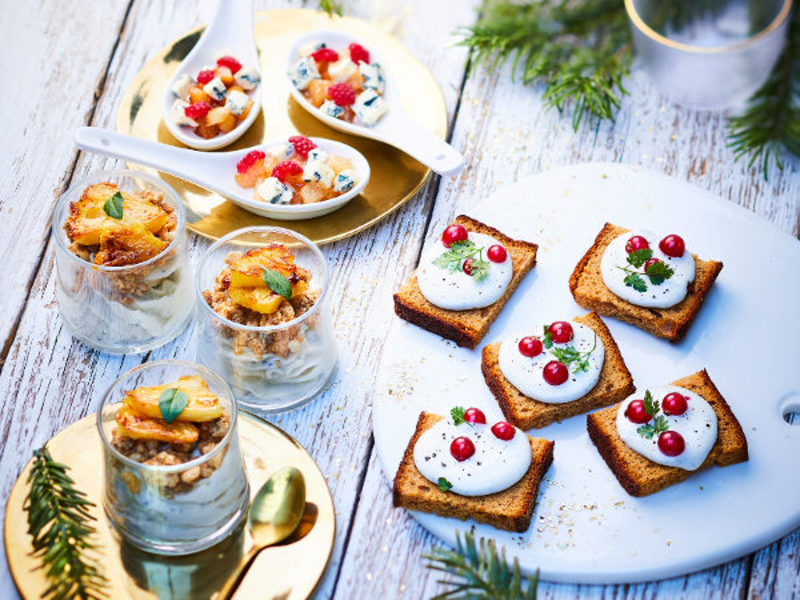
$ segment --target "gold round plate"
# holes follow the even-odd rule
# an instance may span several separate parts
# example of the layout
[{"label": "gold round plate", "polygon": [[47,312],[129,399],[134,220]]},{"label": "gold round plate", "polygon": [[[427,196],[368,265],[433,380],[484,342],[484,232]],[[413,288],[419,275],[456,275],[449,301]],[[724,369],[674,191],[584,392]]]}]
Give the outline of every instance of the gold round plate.
[{"label": "gold round plate", "polygon": [[[332,29],[356,36],[380,55],[405,110],[410,118],[444,140],[447,128],[447,112],[441,89],[429,70],[421,63],[395,38],[362,20],[349,17],[329,17],[323,12],[301,9],[287,9],[257,12],[255,29],[263,80],[262,112],[245,135],[225,150],[234,150],[271,142],[279,142],[297,133],[337,140],[353,146],[365,155],[370,163],[371,178],[363,193],[335,212],[318,218],[301,221],[277,221],[258,216],[241,208],[219,195],[170,175],[147,169],[173,186],[182,198],[188,210],[190,230],[205,237],[217,239],[236,229],[254,225],[276,225],[290,227],[320,244],[350,236],[374,224],[391,213],[412,197],[429,177],[430,170],[401,151],[382,143],[336,131],[309,114],[292,99],[285,71],[286,57],[295,40],[304,33],[318,29]],[[164,92],[172,74],[197,41],[203,28],[189,32],[161,51],[140,71],[123,97],[117,116],[117,130],[123,133],[176,146],[183,146],[169,132],[161,119],[161,104]]]},{"label": "gold round plate", "polygon": [[[250,535],[243,523],[223,542],[203,552],[181,557],[158,556],[146,553],[123,542],[110,526],[100,503],[103,486],[103,466],[102,447],[96,428],[96,416],[92,413],[51,438],[47,446],[54,459],[70,466],[69,474],[95,505],[90,512],[96,519],[97,534],[94,539],[100,546],[99,557],[109,582],[108,597],[116,599],[132,598],[139,599],[164,598],[188,599],[210,598],[222,585],[251,544]],[[278,597],[284,599],[306,599],[313,593],[326,569],[334,543],[335,519],[333,503],[325,479],[313,459],[298,442],[275,426],[255,416],[240,411],[239,428],[240,443],[253,496],[273,472],[284,466],[293,465],[303,473],[307,488],[306,511],[298,531],[284,543],[262,551],[234,596],[239,600]],[[27,515],[22,508],[28,489],[29,463],[20,475],[9,497],[5,518],[5,548],[12,576],[22,597],[37,600],[48,586],[39,561],[31,556],[31,539],[27,531]]]}]

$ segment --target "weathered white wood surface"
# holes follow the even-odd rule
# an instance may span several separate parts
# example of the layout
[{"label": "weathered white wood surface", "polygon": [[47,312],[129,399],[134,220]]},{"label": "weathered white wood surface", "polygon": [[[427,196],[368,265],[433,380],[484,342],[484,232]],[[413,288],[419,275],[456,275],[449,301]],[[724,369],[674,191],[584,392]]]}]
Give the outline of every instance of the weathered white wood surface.
[{"label": "weathered white wood surface", "polygon": [[[549,168],[585,161],[612,160],[647,166],[690,181],[748,207],[797,236],[800,177],[794,163],[765,183],[759,172],[734,163],[725,145],[724,119],[664,105],[640,74],[630,82],[634,97],[627,99],[615,125],[586,126],[573,135],[568,119],[543,111],[538,90],[511,85],[505,73],[490,77],[477,70],[465,80],[466,52],[451,48],[451,31],[474,20],[477,2],[377,1],[348,1],[348,13],[367,18],[397,34],[432,71],[444,89],[456,147],[465,151],[471,166],[456,179],[429,183],[407,207],[370,231],[324,249],[333,269],[333,307],[341,354],[339,375],[329,389],[306,408],[273,419],[308,448],[326,475],[337,507],[338,531],[333,560],[318,596],[340,598],[429,597],[442,590],[419,556],[439,544],[402,511],[393,509],[387,485],[374,455],[370,429],[371,388],[391,316],[391,293],[414,267],[426,230],[438,231],[453,215],[503,184]],[[95,156],[78,156],[71,147],[72,128],[83,123],[113,127],[117,105],[129,82],[151,55],[213,11],[213,0],[194,3],[153,0],[114,2],[49,3],[46,7],[1,0],[0,34],[16,50],[3,56],[3,63],[22,82],[32,72],[66,95],[51,100],[26,88],[17,98],[0,97],[0,135],[11,150],[0,168],[0,259],[15,270],[11,292],[0,297],[0,342],[5,348],[0,374],[0,497],[5,499],[15,478],[33,450],[66,425],[95,410],[101,393],[120,373],[148,359],[171,357],[193,358],[193,332],[150,354],[120,358],[96,353],[73,341],[62,327],[55,308],[47,219],[55,194],[72,179],[114,163]],[[755,555],[693,576],[639,586],[574,586],[542,584],[542,597],[652,597],[656,595],[707,598],[753,595],[762,598],[799,596],[800,536],[797,532]],[[5,561],[0,558],[0,598],[16,597]],[[299,4],[277,0],[258,3],[260,9]],[[208,246],[204,240],[193,240],[194,259]]]}]

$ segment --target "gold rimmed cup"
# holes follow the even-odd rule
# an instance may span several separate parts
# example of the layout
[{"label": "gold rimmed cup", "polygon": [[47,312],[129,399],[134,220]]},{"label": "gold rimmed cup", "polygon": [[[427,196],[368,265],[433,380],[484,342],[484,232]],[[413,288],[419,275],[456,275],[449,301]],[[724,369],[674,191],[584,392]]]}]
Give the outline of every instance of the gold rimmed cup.
[{"label": "gold rimmed cup", "polygon": [[625,0],[625,6],[631,22],[635,47],[640,61],[654,83],[664,95],[683,105],[700,109],[738,108],[765,83],[785,46],[793,0]]}]

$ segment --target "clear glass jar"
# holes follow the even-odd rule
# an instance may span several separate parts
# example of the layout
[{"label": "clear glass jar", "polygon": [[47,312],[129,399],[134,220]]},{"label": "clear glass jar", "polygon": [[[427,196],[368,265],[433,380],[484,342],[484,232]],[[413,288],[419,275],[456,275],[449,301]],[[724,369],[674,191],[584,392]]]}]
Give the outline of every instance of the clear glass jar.
[{"label": "clear glass jar", "polygon": [[[242,405],[260,412],[274,412],[296,407],[313,398],[328,382],[336,366],[336,346],[332,328],[328,297],[329,284],[326,261],[318,247],[306,237],[287,229],[275,227],[249,227],[232,232],[212,245],[203,257],[195,275],[197,299],[196,329],[197,333],[197,360],[223,376]],[[237,323],[217,313],[204,298],[203,291],[213,292],[217,277],[227,265],[225,259],[232,252],[243,252],[272,243],[284,244],[294,252],[296,264],[310,272],[309,290],[319,290],[319,296],[311,308],[291,321],[269,326],[256,326]]]},{"label": "clear glass jar", "polygon": [[[76,183],[60,199],[53,214],[52,232],[55,239],[56,293],[60,316],[73,336],[90,346],[104,352],[123,354],[144,352],[163,345],[181,333],[191,319],[194,305],[191,287],[191,272],[186,245],[186,212],[176,192],[164,182],[145,173],[123,169],[99,172]],[[136,265],[116,266],[96,265],[81,258],[70,250],[70,241],[64,229],[71,203],[78,201],[86,187],[103,182],[110,182],[127,192],[138,192],[147,189],[163,192],[164,200],[174,209],[178,221],[173,240],[159,255]]]},{"label": "clear glass jar", "polygon": [[[221,377],[200,365],[178,360],[164,360],[144,364],[129,371],[116,380],[105,395],[97,415],[97,426],[103,444],[105,473],[103,507],[112,525],[126,541],[147,551],[159,554],[189,554],[211,547],[229,535],[246,515],[249,499],[249,486],[240,449],[237,425],[238,410],[233,394]],[[114,446],[115,417],[126,391],[143,386],[159,386],[193,374],[202,377],[230,417],[230,426],[226,434],[211,451],[182,464],[168,465],[149,465],[129,458]]]}]

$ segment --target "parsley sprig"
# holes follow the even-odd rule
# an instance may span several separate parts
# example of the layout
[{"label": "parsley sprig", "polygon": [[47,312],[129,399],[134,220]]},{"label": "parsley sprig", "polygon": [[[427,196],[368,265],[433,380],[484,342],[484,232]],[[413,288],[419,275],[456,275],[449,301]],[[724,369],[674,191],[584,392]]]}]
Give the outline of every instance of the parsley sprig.
[{"label": "parsley sprig", "polygon": [[483,252],[484,248],[476,246],[474,242],[470,240],[459,241],[451,244],[448,250],[436,258],[432,263],[436,266],[444,269],[451,273],[455,273],[462,270],[464,261],[472,258],[472,265],[471,276],[478,281],[485,279],[488,275],[489,262],[483,258]]},{"label": "parsley sprig", "polygon": [[572,372],[574,375],[581,371],[588,372],[589,368],[589,361],[590,357],[597,347],[597,336],[595,332],[593,348],[586,352],[581,352],[576,348],[571,346],[560,348],[558,347],[550,348],[550,353],[559,361],[569,367],[572,364],[574,364]]},{"label": "parsley sprig", "polygon": [[462,407],[453,407],[450,412],[452,418],[455,426],[457,426],[465,422],[465,409]]},{"label": "parsley sprig", "polygon": [[616,267],[626,273],[626,275],[623,281],[626,286],[631,287],[638,292],[643,293],[647,291],[647,283],[643,277],[647,277],[652,285],[660,285],[665,281],[674,275],[674,270],[663,261],[656,262],[645,268],[646,262],[652,258],[652,249],[640,249],[628,254],[627,261],[630,266],[622,267]]},{"label": "parsley sprig", "polygon": [[646,413],[653,417],[653,424],[648,423],[637,428],[637,433],[644,438],[649,440],[659,436],[662,433],[669,430],[669,423],[664,415],[657,415],[661,408],[659,401],[653,399],[652,395],[649,390],[646,390],[644,400],[644,407]]},{"label": "parsley sprig", "polygon": [[452,484],[444,477],[439,477],[437,484],[439,489],[443,492],[449,492],[452,488]]}]

